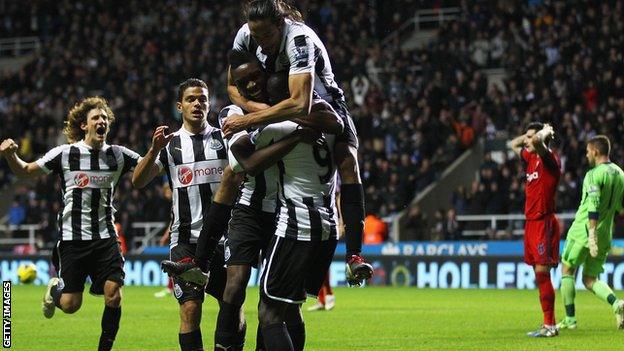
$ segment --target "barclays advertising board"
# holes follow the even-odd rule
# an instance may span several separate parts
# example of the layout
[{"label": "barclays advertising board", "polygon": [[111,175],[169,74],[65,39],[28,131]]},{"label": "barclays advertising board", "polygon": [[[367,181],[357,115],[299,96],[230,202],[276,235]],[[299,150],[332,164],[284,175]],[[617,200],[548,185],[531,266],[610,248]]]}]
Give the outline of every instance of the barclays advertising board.
[{"label": "barclays advertising board", "polygon": [[[382,286],[411,286],[419,288],[463,289],[535,289],[533,268],[523,263],[521,257],[497,256],[366,256],[374,266],[375,275],[367,284]],[[125,268],[126,276],[125,285],[156,286],[167,285],[167,276],[160,271],[159,262],[167,256],[153,255],[145,255],[135,256],[131,255],[126,257]],[[45,285],[50,276],[54,274],[53,268],[47,256],[22,256],[18,257],[0,259],[0,278],[17,283],[17,269],[21,263],[33,263],[37,266],[38,276],[34,284]],[[617,290],[624,290],[624,256],[610,256],[600,279],[607,282]],[[344,270],[343,255],[337,255],[330,268],[330,277],[332,286],[341,286],[346,285]],[[561,276],[561,265],[550,274],[556,289],[559,285]],[[253,271],[249,285],[257,284],[257,271]],[[579,274],[576,283],[578,289],[584,288]]]}]

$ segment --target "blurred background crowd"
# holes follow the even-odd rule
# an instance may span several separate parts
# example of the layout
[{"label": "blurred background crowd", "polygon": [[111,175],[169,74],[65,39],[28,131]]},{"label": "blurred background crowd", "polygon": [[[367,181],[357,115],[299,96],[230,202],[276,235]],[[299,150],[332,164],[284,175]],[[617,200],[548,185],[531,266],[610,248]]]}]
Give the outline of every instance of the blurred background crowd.
[{"label": "blurred background crowd", "polygon": [[[404,0],[332,1],[298,0],[296,5],[327,46],[336,78],[344,91],[360,137],[360,164],[366,195],[367,214],[377,221],[404,210],[419,192],[435,181],[449,164],[481,138],[488,145],[522,134],[529,121],[550,122],[555,128],[557,137],[552,146],[561,154],[563,175],[558,190],[558,211],[571,212],[578,206],[582,177],[588,166],[584,156],[585,140],[596,134],[607,134],[614,143],[612,160],[621,165],[624,158],[620,137],[624,132],[624,10],[623,1],[428,1]],[[0,2],[0,37],[38,36],[43,44],[29,63],[15,73],[3,72],[0,81],[0,138],[17,138],[22,158],[32,161],[52,147],[65,142],[61,132],[64,117],[73,103],[90,94],[106,97],[117,117],[108,142],[127,146],[142,154],[148,149],[154,127],[165,123],[176,129],[182,124],[175,108],[175,85],[189,77],[198,77],[209,83],[213,120],[219,109],[229,103],[226,94],[227,52],[242,21],[239,3],[218,1],[68,1]],[[417,206],[408,209],[409,229],[420,240],[459,239],[464,228],[455,219],[460,214],[523,213],[524,197],[522,164],[510,154],[488,151],[472,186],[456,188],[451,208],[441,209],[431,218],[424,215]],[[9,224],[40,223],[45,242],[56,240],[55,217],[61,202],[58,179],[43,176],[33,184],[18,187],[7,215]],[[155,181],[145,190],[134,190],[128,177],[122,179],[116,195],[117,219],[130,237],[130,223],[140,221],[169,221],[169,204],[164,180]],[[401,35],[385,39],[422,8],[460,7],[459,19],[441,23],[426,46],[405,49]],[[4,160],[0,162],[0,190],[13,182]],[[494,84],[488,80],[487,70],[503,69],[507,76]]]}]

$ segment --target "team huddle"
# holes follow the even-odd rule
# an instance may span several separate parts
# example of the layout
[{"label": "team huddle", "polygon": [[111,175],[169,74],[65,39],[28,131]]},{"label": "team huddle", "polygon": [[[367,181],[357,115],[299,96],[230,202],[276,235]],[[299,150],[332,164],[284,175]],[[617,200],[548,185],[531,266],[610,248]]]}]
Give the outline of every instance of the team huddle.
[{"label": "team huddle", "polygon": [[[52,318],[57,308],[68,314],[80,309],[86,278],[91,278],[90,293],[105,296],[98,350],[111,350],[119,328],[124,272],[114,221],[113,193],[122,175],[132,172],[132,184],[140,189],[164,173],[172,191],[169,260],[162,261],[162,269],[174,279],[174,295],[180,306],[179,346],[181,350],[204,350],[200,325],[205,293],[214,297],[219,303],[213,350],[243,350],[247,330],[243,307],[252,267],[260,268],[259,326],[256,335],[256,350],[304,350],[306,334],[301,308],[307,295],[316,296],[331,264],[339,235],[339,216],[336,194],[340,193],[340,213],[344,226],[346,249],[345,264],[347,283],[357,287],[372,276],[373,268],[360,257],[364,214],[364,196],[357,158],[358,138],[342,92],[334,78],[327,50],[315,32],[303,23],[300,13],[279,0],[253,0],[246,6],[246,22],[237,33],[228,56],[228,93],[232,104],[222,108],[218,116],[219,128],[208,124],[210,93],[205,82],[191,77],[178,86],[176,106],[183,123],[176,132],[163,125],[155,128],[150,149],[142,156],[126,147],[105,142],[116,116],[102,97],[87,97],[69,111],[63,132],[70,143],[56,147],[34,162],[27,163],[17,156],[18,145],[11,138],[1,142],[0,151],[14,173],[22,178],[54,173],[60,177],[64,205],[58,217],[60,237],[52,258],[58,276],[49,280],[42,303],[44,317]],[[560,159],[548,146],[555,133],[549,124],[532,123],[525,133],[508,144],[523,161],[526,171],[526,193],[525,262],[534,267],[545,323],[529,336],[549,337],[558,335],[560,329],[576,329],[575,303],[575,274],[582,265],[584,286],[613,308],[619,329],[624,329],[624,300],[618,299],[607,284],[599,280],[610,248],[614,216],[624,208],[624,171],[609,161],[610,141],[601,135],[587,141],[587,158],[591,167],[584,180],[581,204],[568,234],[562,258],[563,268],[561,288],[567,317],[556,324],[554,310],[555,295],[549,271],[559,264],[560,228],[555,213],[555,191],[561,172]]]},{"label": "team huddle", "polygon": [[183,122],[179,130],[171,133],[166,125],[155,128],[150,149],[143,157],[125,147],[105,143],[115,115],[102,97],[88,97],[77,103],[69,112],[64,131],[70,144],[57,146],[35,162],[26,163],[17,156],[18,145],[11,139],[3,140],[0,149],[13,172],[22,178],[54,173],[61,178],[64,206],[59,216],[60,239],[53,253],[53,262],[58,275],[49,281],[42,303],[44,317],[51,318],[57,307],[65,313],[73,313],[80,308],[86,277],[93,281],[89,292],[106,297],[98,350],[111,350],[119,327],[124,276],[123,262],[114,225],[114,191],[122,175],[131,172],[134,187],[144,187],[160,174],[165,174],[172,192],[170,235],[170,259],[162,262],[162,267],[174,280],[174,294],[180,305],[180,350],[204,350],[200,328],[202,303],[206,293],[217,299],[220,305],[214,340],[214,350],[242,350],[245,342],[246,324],[242,307],[252,266],[261,268],[259,315],[256,350],[304,350],[305,328],[300,308],[307,295],[316,296],[327,274],[338,240],[337,177],[340,176],[340,206],[347,249],[345,269],[348,283],[357,287],[372,276],[372,267],[360,257],[364,212],[363,192],[357,160],[358,139],[342,93],[334,79],[327,51],[315,32],[303,23],[300,13],[281,1],[255,0],[246,7],[247,22],[238,32],[228,56],[228,93],[232,102],[219,113],[220,128],[212,127],[206,119],[210,110],[208,86],[202,81],[191,77],[179,85],[176,106]]}]

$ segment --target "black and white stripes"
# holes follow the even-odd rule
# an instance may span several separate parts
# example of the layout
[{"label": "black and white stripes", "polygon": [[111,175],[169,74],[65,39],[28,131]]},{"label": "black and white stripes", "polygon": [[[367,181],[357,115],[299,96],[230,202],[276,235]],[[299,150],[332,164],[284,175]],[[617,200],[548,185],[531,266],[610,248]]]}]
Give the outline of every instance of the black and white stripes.
[{"label": "black and white stripes", "polygon": [[183,128],[177,131],[165,149],[162,150],[156,162],[161,170],[165,170],[173,193],[172,210],[171,241],[171,248],[180,243],[196,243],[204,224],[203,220],[209,208],[213,195],[216,191],[221,181],[224,170],[228,163],[228,149],[219,129],[209,126],[199,134],[193,134]]},{"label": "black and white stripes", "polygon": [[115,210],[113,206],[114,191],[121,175],[132,170],[138,162],[140,155],[122,146],[105,144],[100,150],[93,149],[82,141],[74,144],[61,145],[51,150],[35,163],[47,173],[54,173],[59,175],[61,179],[64,203],[64,207],[59,215],[59,227],[61,240],[65,241],[74,240],[91,240],[104,239],[116,236],[114,225],[114,216]]},{"label": "black and white stripes", "polygon": [[[277,163],[278,197],[281,205],[279,210],[276,234],[278,236],[301,241],[323,241],[337,238],[337,212],[335,208],[335,186],[336,174],[330,150],[333,150],[334,136],[325,134],[323,146],[300,143],[293,150]],[[279,140],[297,129],[297,124],[287,121],[266,126],[258,133],[253,136],[258,148],[266,146],[273,140]]]}]

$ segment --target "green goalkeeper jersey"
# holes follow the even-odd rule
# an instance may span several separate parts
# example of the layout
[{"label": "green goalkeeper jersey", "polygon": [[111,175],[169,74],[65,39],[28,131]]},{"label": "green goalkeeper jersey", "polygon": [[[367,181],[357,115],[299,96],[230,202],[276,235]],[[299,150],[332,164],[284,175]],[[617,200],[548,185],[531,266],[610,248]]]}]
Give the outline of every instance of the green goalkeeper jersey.
[{"label": "green goalkeeper jersey", "polygon": [[587,246],[588,238],[589,218],[597,219],[597,224],[596,233],[600,249],[607,249],[611,242],[614,217],[623,207],[624,184],[624,173],[620,167],[613,163],[607,162],[596,166],[587,172],[584,178],[581,203],[576,213],[575,218],[568,232],[567,238],[582,243]]}]

